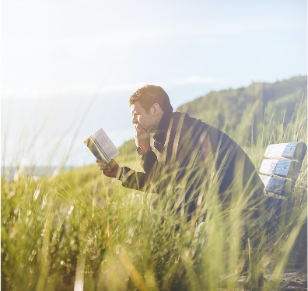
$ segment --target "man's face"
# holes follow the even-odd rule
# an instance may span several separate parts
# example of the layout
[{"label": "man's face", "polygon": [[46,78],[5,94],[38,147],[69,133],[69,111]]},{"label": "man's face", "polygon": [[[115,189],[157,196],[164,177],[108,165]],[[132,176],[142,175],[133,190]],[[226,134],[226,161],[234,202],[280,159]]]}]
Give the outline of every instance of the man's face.
[{"label": "man's face", "polygon": [[[146,131],[155,127],[156,126],[155,121],[156,123],[156,119],[154,115],[153,117],[152,110],[148,113],[146,111],[140,104],[139,102],[136,102],[131,105],[132,123],[135,125],[139,125]],[[152,130],[149,131],[152,132]]]}]

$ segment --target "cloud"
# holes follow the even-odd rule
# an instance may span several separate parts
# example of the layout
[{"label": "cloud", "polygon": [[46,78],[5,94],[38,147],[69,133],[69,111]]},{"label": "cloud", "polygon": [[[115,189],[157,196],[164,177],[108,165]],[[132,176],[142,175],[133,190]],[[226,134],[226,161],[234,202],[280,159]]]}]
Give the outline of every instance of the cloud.
[{"label": "cloud", "polygon": [[36,39],[29,40],[25,39],[8,39],[4,36],[2,39],[2,47],[4,52],[32,50],[69,50],[73,48],[72,54],[83,55],[106,48],[114,48],[119,49],[137,45],[140,43],[149,41],[153,42],[162,43],[166,40],[173,38],[185,39],[196,38],[200,41],[212,44],[216,44],[221,36],[248,33],[291,30],[289,29],[302,29],[306,27],[306,23],[300,20],[294,21],[275,19],[269,19],[245,19],[241,21],[234,21],[228,24],[214,21],[203,23],[201,25],[193,24],[188,25],[178,24],[173,26],[165,25],[148,26],[141,28],[133,28],[129,29],[123,28],[116,30],[102,30],[102,32],[93,34],[82,34],[75,36],[67,37]]},{"label": "cloud", "polygon": [[149,80],[144,82],[128,83],[124,84],[104,85],[97,87],[94,86],[90,87],[70,87],[55,89],[41,89],[33,87],[27,87],[22,89],[10,90],[5,91],[1,94],[3,98],[49,98],[60,97],[83,96],[93,96],[102,94],[107,93],[114,93],[129,92],[137,90],[136,89],[148,84],[152,84],[159,85],[165,88],[170,88],[178,86],[183,86],[207,84],[211,84],[222,85],[227,84],[227,80],[220,79],[204,76],[190,76],[188,77],[179,79],[161,80]]},{"label": "cloud", "polygon": [[171,83],[175,84],[176,85],[186,85],[203,84],[214,84],[221,83],[225,82],[223,80],[209,77],[197,76],[193,76],[182,79],[180,79],[171,81]]}]

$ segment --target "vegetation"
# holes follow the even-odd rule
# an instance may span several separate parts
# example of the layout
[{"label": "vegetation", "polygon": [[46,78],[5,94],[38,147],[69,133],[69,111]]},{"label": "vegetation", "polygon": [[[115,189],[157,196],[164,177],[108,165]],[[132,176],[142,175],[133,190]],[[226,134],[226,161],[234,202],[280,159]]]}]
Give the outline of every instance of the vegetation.
[{"label": "vegetation", "polygon": [[[166,211],[167,202],[176,194],[170,188],[170,194],[155,201],[155,193],[146,193],[122,188],[120,181],[103,177],[96,164],[43,178],[29,177],[21,173],[12,180],[7,179],[3,172],[1,179],[1,234],[2,244],[1,251],[2,290],[80,290],[236,290],[260,290],[260,275],[271,275],[271,279],[263,282],[263,290],[277,290],[281,283],[280,276],[286,268],[297,270],[306,266],[307,188],[307,160],[305,159],[292,198],[282,204],[280,214],[270,235],[265,234],[265,228],[260,228],[259,245],[254,244],[249,236],[243,244],[241,233],[241,205],[233,205],[227,212],[221,208],[221,202],[216,198],[215,181],[211,183],[204,198],[200,202],[198,218],[188,223],[173,211]],[[242,138],[242,132],[254,131],[255,125],[241,122],[251,116],[243,94],[238,94],[239,99],[243,99],[242,108],[223,110],[221,128],[228,119],[230,128],[234,128],[233,135],[240,145],[244,146],[255,165],[259,167],[267,144],[274,143],[307,140],[307,118],[304,92],[293,93],[287,92],[288,96],[297,97],[292,115],[289,119],[289,109],[283,112],[282,97],[267,101],[263,117],[265,121],[261,132],[255,140],[251,134],[249,142]],[[118,163],[140,170],[139,160],[133,148],[131,140],[121,148]],[[226,105],[218,100],[210,106],[218,111]],[[194,102],[201,104],[205,103],[208,111],[209,103],[201,99]],[[236,90],[228,90],[221,93],[232,92],[236,100]],[[200,117],[202,113],[195,108],[195,116]],[[193,110],[189,102],[183,109]],[[212,114],[210,122],[217,119]],[[240,127],[233,127],[238,122]],[[288,103],[290,97],[285,97]]]},{"label": "vegetation", "polygon": [[[257,142],[257,137],[263,133],[263,127],[272,124],[271,130],[279,131],[278,125],[286,126],[294,117],[294,114],[300,103],[306,98],[305,94],[307,85],[307,76],[300,76],[274,83],[253,83],[247,87],[236,89],[228,89],[217,92],[213,91],[202,97],[198,98],[179,107],[178,111],[182,112],[187,112],[191,115],[224,131],[241,144],[244,142]],[[275,121],[271,123],[272,115],[275,111]],[[302,110],[306,110],[305,104],[302,104]],[[250,137],[253,132],[253,139]],[[252,125],[253,131],[250,130]],[[246,122],[250,119],[250,123]]]}]

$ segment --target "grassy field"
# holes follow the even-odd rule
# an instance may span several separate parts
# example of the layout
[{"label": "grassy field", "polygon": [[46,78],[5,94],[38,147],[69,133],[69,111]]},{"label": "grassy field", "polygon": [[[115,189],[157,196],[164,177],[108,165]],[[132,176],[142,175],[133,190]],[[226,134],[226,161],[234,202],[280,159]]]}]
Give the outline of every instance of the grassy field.
[{"label": "grassy field", "polygon": [[[155,193],[146,193],[123,188],[118,180],[105,178],[96,165],[92,165],[39,179],[21,174],[10,182],[2,173],[1,188],[1,243],[2,290],[176,290],[245,290],[261,290],[257,285],[259,274],[272,278],[263,282],[262,290],[277,290],[281,282],[280,276],[286,271],[298,270],[306,266],[307,172],[307,161],[305,158],[292,198],[285,202],[276,226],[277,230],[269,236],[262,236],[258,245],[253,245],[248,238],[244,245],[240,234],[241,222],[239,206],[233,206],[232,212],[225,213],[216,197],[214,184],[208,191],[200,203],[200,212],[208,213],[204,219],[187,223],[177,217],[175,212],[166,212],[166,204],[173,194],[171,188],[169,195],[158,200],[156,207],[152,206]],[[253,147],[244,147],[254,163],[259,168],[267,144],[274,143],[307,140],[305,109],[288,125],[275,125],[279,134],[273,135],[272,127],[264,128],[263,133]],[[119,164],[129,166],[136,170],[140,170],[139,159],[135,153],[124,148],[117,160]]]}]

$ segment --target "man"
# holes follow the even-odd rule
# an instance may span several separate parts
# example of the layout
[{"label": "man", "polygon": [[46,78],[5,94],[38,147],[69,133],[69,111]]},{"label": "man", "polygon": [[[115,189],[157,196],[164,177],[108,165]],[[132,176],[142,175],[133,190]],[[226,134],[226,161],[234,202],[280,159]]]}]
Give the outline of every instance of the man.
[{"label": "man", "polygon": [[[258,209],[258,205],[262,199],[263,185],[251,161],[244,151],[228,136],[219,130],[184,113],[174,112],[167,94],[160,86],[148,85],[139,89],[130,97],[129,104],[132,116],[132,122],[135,128],[135,141],[138,153],[141,157],[141,162],[144,172],[136,172],[127,167],[121,167],[113,160],[106,166],[97,159],[97,162],[104,175],[119,179],[124,187],[145,191],[155,192],[162,196],[168,194],[172,202],[168,209],[175,209],[190,220],[195,213],[198,205],[211,190],[216,192],[226,210],[231,204],[240,200],[244,203],[244,210],[252,208]],[[153,150],[150,144],[150,136],[153,132],[153,146],[157,151],[157,155]],[[252,211],[254,218],[260,215],[256,211]]]}]

